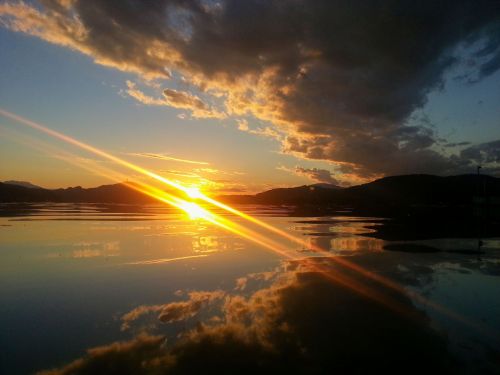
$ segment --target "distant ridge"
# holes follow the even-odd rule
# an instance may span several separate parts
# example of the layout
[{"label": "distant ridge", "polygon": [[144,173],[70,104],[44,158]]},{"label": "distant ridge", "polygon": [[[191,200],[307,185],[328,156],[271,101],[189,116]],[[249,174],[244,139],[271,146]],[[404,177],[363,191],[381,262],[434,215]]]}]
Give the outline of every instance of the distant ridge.
[{"label": "distant ridge", "polygon": [[[427,215],[456,220],[460,218],[472,218],[480,209],[482,217],[494,218],[500,221],[500,178],[484,175],[471,174],[445,177],[430,175],[409,175],[385,177],[366,184],[343,188],[333,189],[325,189],[320,187],[307,186],[273,189],[254,195],[218,196],[220,200],[230,204],[251,204],[288,205],[296,207],[296,212],[299,216],[306,215],[327,215],[333,212],[341,211],[351,215],[363,215],[391,217],[404,217],[409,216],[418,217],[423,221]],[[478,208],[478,202],[483,206]]]},{"label": "distant ridge", "polygon": [[26,181],[22,181],[11,180],[7,181],[2,182],[5,184],[21,186],[28,188],[38,189],[42,189],[42,187],[38,186]]},{"label": "distant ridge", "polygon": [[344,188],[340,187],[332,189],[316,185],[272,189],[255,195],[246,195],[220,196],[219,198],[228,202],[243,203],[286,204],[296,205],[309,204],[329,204],[374,206],[378,205],[391,206],[418,204],[464,204],[471,203],[474,196],[482,195],[500,197],[500,178],[484,175],[477,175],[473,174],[442,177],[432,175],[417,174],[385,177],[368,183]]},{"label": "distant ridge", "polygon": [[[446,176],[444,177],[429,175],[409,175],[385,177],[369,183],[345,188],[327,184],[306,185],[297,187],[272,189],[253,195],[223,195],[216,198],[228,203],[280,205],[290,205],[300,207],[313,206],[325,209],[349,208],[351,210],[361,212],[375,212],[379,214],[387,214],[406,211],[411,207],[473,206],[474,199],[479,198],[494,202],[500,201],[500,178],[484,175],[470,175]],[[94,188],[73,187],[64,189],[43,189],[28,183],[18,184],[0,183],[0,202],[54,202],[121,203],[138,204],[156,202],[153,198],[144,195],[122,184],[105,185]]]},{"label": "distant ridge", "polygon": [[343,188],[337,185],[326,183],[315,183],[317,184],[309,185],[311,187],[327,189],[333,189],[338,190],[336,189],[341,189]]},{"label": "distant ridge", "polygon": [[0,202],[43,202],[66,203],[117,203],[140,204],[156,202],[153,198],[140,193],[124,184],[103,185],[95,188],[82,188],[81,186],[56,189],[33,188],[12,184],[0,183]]}]

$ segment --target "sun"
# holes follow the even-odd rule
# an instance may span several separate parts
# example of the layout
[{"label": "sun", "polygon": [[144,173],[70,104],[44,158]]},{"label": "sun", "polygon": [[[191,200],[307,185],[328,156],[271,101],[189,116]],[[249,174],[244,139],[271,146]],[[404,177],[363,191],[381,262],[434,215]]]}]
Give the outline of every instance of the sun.
[{"label": "sun", "polygon": [[189,188],[185,188],[185,192],[190,198],[195,199],[201,198],[204,196],[202,192],[196,187],[187,187]]},{"label": "sun", "polygon": [[180,208],[186,212],[188,214],[189,218],[193,220],[198,219],[203,219],[208,220],[212,218],[213,216],[211,213],[197,204],[192,202],[182,202],[184,203],[180,204]]}]

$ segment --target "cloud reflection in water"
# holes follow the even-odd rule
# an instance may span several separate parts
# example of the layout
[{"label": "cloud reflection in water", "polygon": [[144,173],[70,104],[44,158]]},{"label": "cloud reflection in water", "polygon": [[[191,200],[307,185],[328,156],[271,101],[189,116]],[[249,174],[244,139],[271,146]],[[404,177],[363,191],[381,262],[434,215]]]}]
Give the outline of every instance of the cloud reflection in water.
[{"label": "cloud reflection in water", "polygon": [[[320,264],[337,273],[339,265],[318,257],[313,263],[299,261],[283,262],[279,273],[272,273],[262,278],[268,281],[268,286],[244,292],[205,291],[188,293],[187,299],[162,305],[140,306],[122,317],[126,329],[146,314],[158,315],[159,327],[151,331],[162,330],[162,324],[185,321],[186,327],[180,338],[172,343],[157,332],[141,333],[129,342],[118,342],[88,351],[87,355],[60,369],[47,373],[54,374],[121,373],[126,368],[127,372],[152,374],[227,373],[254,373],[258,371],[273,371],[281,373],[331,373],[335,371],[356,373],[403,370],[414,374],[430,368],[442,373],[454,371],[456,363],[448,352],[446,337],[432,328],[426,314],[415,308],[408,297],[379,285],[372,285],[381,293],[398,302],[404,312],[396,312],[341,285],[328,280],[313,266]],[[203,310],[214,308],[218,311],[203,315]],[[253,274],[252,279],[260,279]],[[356,279],[361,276],[352,274]]]}]

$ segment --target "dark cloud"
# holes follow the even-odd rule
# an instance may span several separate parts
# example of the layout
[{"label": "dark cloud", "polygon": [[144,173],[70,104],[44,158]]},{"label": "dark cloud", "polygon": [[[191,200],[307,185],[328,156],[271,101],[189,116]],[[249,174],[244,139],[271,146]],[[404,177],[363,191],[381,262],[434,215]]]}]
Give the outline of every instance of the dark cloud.
[{"label": "dark cloud", "polygon": [[444,147],[448,148],[459,147],[468,146],[472,143],[471,142],[465,141],[461,142],[452,142],[444,144]]},{"label": "dark cloud", "polygon": [[[58,370],[54,370],[51,374],[119,373],[127,364],[135,374],[194,374],[203,373],[242,374],[269,373],[314,374],[384,372],[402,371],[416,374],[429,369],[450,374],[456,365],[448,352],[446,339],[430,327],[430,321],[425,314],[415,308],[408,297],[378,283],[369,282],[358,273],[351,272],[330,260],[317,258],[313,260],[289,262],[280,274],[264,275],[264,279],[272,280],[268,286],[245,295],[229,295],[225,297],[220,317],[207,323],[199,323],[173,345],[165,346],[161,337],[143,335],[127,343],[115,343],[108,346],[90,350],[86,356]],[[363,291],[356,290],[360,284]]]},{"label": "dark cloud", "polygon": [[[141,75],[148,79],[172,77],[171,71],[179,72],[188,85],[222,100],[224,108],[213,112],[196,95],[167,88],[165,92],[171,105],[204,113],[238,116],[250,114],[270,122],[288,132],[289,136],[284,142],[284,150],[307,158],[328,160],[337,163],[345,173],[368,175],[416,172],[453,173],[467,168],[472,161],[448,157],[435,151],[436,135],[425,126],[406,127],[410,114],[424,104],[430,91],[442,86],[444,73],[460,60],[455,48],[471,46],[480,39],[484,46],[468,57],[479,80],[496,72],[500,66],[500,8],[496,2],[488,0],[422,1],[359,1],[343,2],[325,1],[191,0],[110,2],[103,0],[42,0],[40,8],[18,3],[0,5],[0,17],[8,27],[69,47],[92,56],[96,62]],[[159,99],[140,97],[154,104]]]},{"label": "dark cloud", "polygon": [[299,175],[305,176],[309,178],[314,181],[321,183],[326,183],[336,185],[340,184],[335,177],[334,177],[330,171],[324,169],[296,167],[294,172]]},{"label": "dark cloud", "polygon": [[162,346],[164,338],[160,336],[154,336],[142,334],[132,340],[124,342],[116,342],[107,346],[97,347],[88,350],[86,356],[73,362],[61,369],[57,369],[42,371],[38,373],[39,375],[102,374],[144,374],[149,373],[153,374],[158,367],[157,360],[167,353]]},{"label": "dark cloud", "polygon": [[472,146],[462,150],[459,157],[470,160],[477,164],[489,164],[493,163],[497,164],[500,163],[500,140],[494,141]]}]

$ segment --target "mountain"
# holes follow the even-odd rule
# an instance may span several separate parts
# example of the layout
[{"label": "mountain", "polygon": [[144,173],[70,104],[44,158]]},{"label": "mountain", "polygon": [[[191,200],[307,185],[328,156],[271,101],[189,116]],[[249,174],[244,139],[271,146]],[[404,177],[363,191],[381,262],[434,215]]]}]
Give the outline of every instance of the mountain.
[{"label": "mountain", "polygon": [[372,227],[373,232],[366,235],[388,240],[416,240],[436,238],[475,238],[500,236],[500,178],[483,175],[464,175],[444,177],[428,175],[407,175],[387,177],[365,184],[346,188],[326,189],[319,187],[304,186],[286,189],[274,189],[252,196],[227,196],[218,198],[228,203],[279,204],[291,205],[295,207],[292,216],[312,216],[339,215],[371,216],[391,218],[383,223]]},{"label": "mountain", "polygon": [[123,184],[104,185],[94,188],[83,188],[79,186],[62,189],[29,188],[24,186],[2,183],[0,183],[0,202],[47,202],[90,203],[126,203],[135,204],[150,203],[156,200],[139,192]]},{"label": "mountain", "polygon": [[306,204],[311,205],[321,205],[330,201],[335,191],[342,189],[342,188],[335,189],[322,187],[317,185],[304,185],[299,187],[287,188],[276,188],[253,195],[239,195],[223,196],[217,197],[221,200],[230,203],[270,204],[283,205],[302,205]]},{"label": "mountain", "polygon": [[390,206],[432,204],[430,205],[451,204],[462,204],[471,203],[474,196],[479,195],[500,197],[500,179],[485,175],[464,175],[443,177],[430,175],[403,175],[382,178],[369,183],[345,188],[335,186],[335,188],[325,187],[321,184],[300,186],[300,187],[273,189],[254,195],[221,196],[220,199],[230,202],[247,203],[279,204],[302,205],[320,204],[352,206]]},{"label": "mountain", "polygon": [[7,184],[21,186],[28,188],[39,189],[41,189],[41,187],[33,184],[29,182],[24,181],[8,180],[10,181],[5,181],[2,183]]},{"label": "mountain", "polygon": [[[297,187],[272,189],[253,195],[229,195],[216,197],[224,202],[234,203],[278,205],[290,205],[300,207],[315,207],[316,211],[320,209],[325,211],[332,210],[347,209],[354,212],[384,215],[406,214],[410,208],[413,212],[418,208],[431,207],[435,210],[441,207],[472,207],[475,197],[484,197],[489,201],[500,200],[500,179],[485,175],[464,175],[444,177],[429,175],[405,175],[387,177],[365,184],[344,188],[333,185],[324,184],[306,185]],[[144,195],[122,184],[106,185],[94,188],[73,187],[64,189],[47,189],[23,186],[16,184],[0,183],[0,202],[63,202],[126,203],[137,204],[154,202],[153,198]]]},{"label": "mountain", "polygon": [[308,186],[315,188],[330,189],[338,190],[343,188],[337,185],[326,183],[316,183]]},{"label": "mountain", "polygon": [[483,202],[482,215],[500,218],[500,178],[483,175],[463,175],[443,177],[430,175],[402,175],[382,178],[369,183],[345,188],[332,189],[315,186],[305,186],[274,189],[254,195],[222,196],[217,198],[227,203],[292,205],[296,207],[295,213],[300,216],[329,214],[340,211],[352,214],[392,217],[412,217],[427,221],[426,216],[439,217],[444,220],[448,220],[452,217],[461,218],[474,216],[478,208],[477,202]]}]

